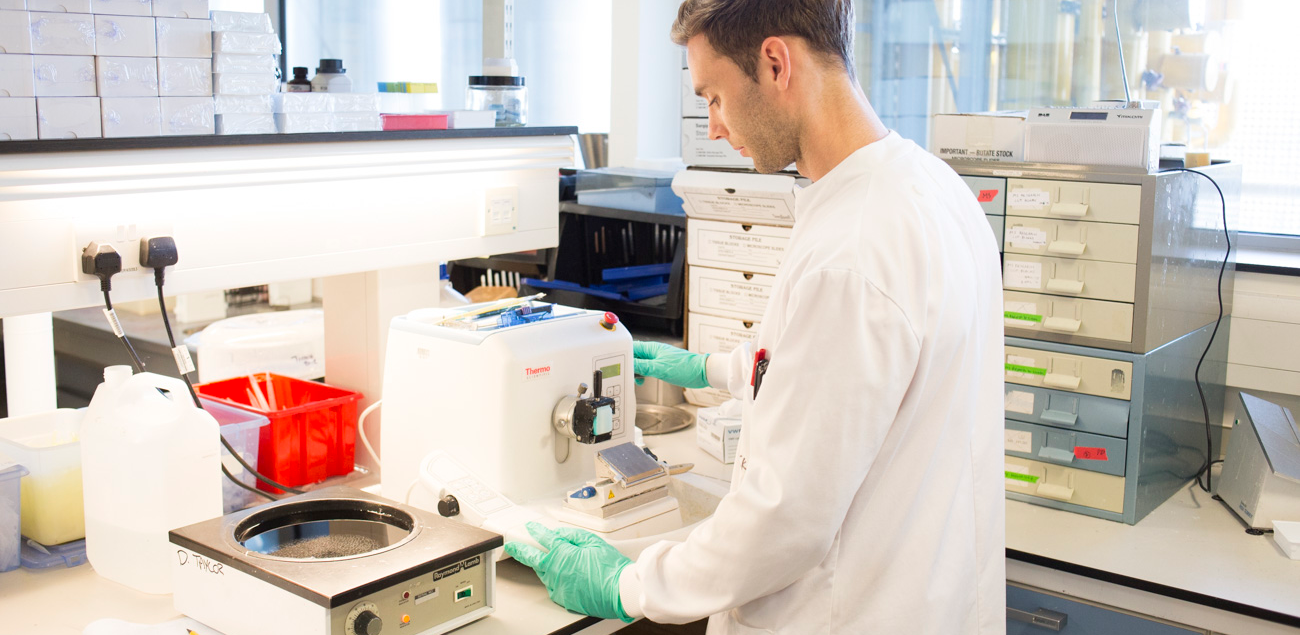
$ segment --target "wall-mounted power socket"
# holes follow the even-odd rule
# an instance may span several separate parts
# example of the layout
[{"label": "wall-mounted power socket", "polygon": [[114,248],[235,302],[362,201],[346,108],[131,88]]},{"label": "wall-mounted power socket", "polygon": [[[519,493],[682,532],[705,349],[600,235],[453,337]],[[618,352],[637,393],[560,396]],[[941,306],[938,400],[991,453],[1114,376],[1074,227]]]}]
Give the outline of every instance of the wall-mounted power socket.
[{"label": "wall-mounted power socket", "polygon": [[98,281],[95,276],[83,272],[81,266],[82,251],[92,242],[111,245],[120,254],[122,261],[122,270],[119,276],[152,275],[152,271],[141,267],[139,259],[140,242],[141,238],[165,235],[172,235],[172,225],[167,222],[149,220],[139,221],[99,222],[90,221],[77,223],[75,230],[76,237],[74,258],[76,263],[75,268],[78,281]]},{"label": "wall-mounted power socket", "polygon": [[480,230],[480,236],[487,236],[514,233],[517,229],[518,221],[518,186],[491,188],[486,191],[484,209]]}]

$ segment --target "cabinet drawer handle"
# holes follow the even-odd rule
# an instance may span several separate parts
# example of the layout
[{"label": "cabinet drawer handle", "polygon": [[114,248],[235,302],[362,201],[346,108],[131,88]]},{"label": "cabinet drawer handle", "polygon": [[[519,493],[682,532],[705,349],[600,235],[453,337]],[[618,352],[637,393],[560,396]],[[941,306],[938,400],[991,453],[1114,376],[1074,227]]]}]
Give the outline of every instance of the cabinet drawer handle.
[{"label": "cabinet drawer handle", "polygon": [[1054,278],[1048,280],[1046,286],[1046,290],[1060,293],[1077,294],[1082,293],[1084,286],[1083,281]]},{"label": "cabinet drawer handle", "polygon": [[1082,242],[1053,241],[1047,245],[1047,252],[1057,254],[1077,256],[1082,255],[1086,248],[1086,244]]},{"label": "cabinet drawer handle", "polygon": [[1060,485],[1043,483],[1039,485],[1036,494],[1045,497],[1067,502],[1071,500],[1075,489],[1070,485]]},{"label": "cabinet drawer handle", "polygon": [[1053,214],[1078,218],[1087,215],[1089,208],[1088,204],[1072,203],[1057,203],[1052,206],[1049,211]]},{"label": "cabinet drawer handle", "polygon": [[1054,410],[1044,410],[1041,416],[1042,420],[1052,423],[1071,426],[1076,425],[1078,419],[1077,414]]},{"label": "cabinet drawer handle", "polygon": [[1006,611],[1008,620],[1025,623],[1041,627],[1050,631],[1059,632],[1066,626],[1068,616],[1066,614],[1041,608],[1034,612],[1024,611],[1008,607]]},{"label": "cabinet drawer handle", "polygon": [[1077,332],[1081,327],[1081,320],[1056,317],[1048,317],[1043,322],[1043,328],[1056,331]]},{"label": "cabinet drawer handle", "polygon": [[1038,453],[1039,457],[1052,462],[1068,464],[1072,463],[1074,459],[1074,454],[1072,450],[1068,450],[1061,448],[1057,448],[1046,446],[1042,446]]},{"label": "cabinet drawer handle", "polygon": [[1081,382],[1080,378],[1076,376],[1053,373],[1049,373],[1044,376],[1043,382],[1045,385],[1073,390],[1077,390]]}]

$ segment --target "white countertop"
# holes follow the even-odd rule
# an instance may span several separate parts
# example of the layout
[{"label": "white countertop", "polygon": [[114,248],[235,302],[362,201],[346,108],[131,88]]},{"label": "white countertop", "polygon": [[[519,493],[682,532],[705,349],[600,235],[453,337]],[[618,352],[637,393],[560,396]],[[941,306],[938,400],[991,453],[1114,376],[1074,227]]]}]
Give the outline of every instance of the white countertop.
[{"label": "white countertop", "polygon": [[[152,595],[141,593],[98,576],[89,564],[76,567],[33,571],[20,568],[0,575],[0,635],[80,635],[89,623],[105,618],[115,618],[141,624],[157,624],[182,617],[173,607],[170,595]],[[536,635],[570,628],[584,621],[591,625],[574,632],[584,635],[601,635],[613,632],[625,625],[617,621],[600,621],[567,612],[550,600],[542,584],[531,570],[510,559],[497,564],[495,614],[455,631],[457,635]],[[670,463],[694,462],[695,471],[707,476],[729,478],[731,465],[725,466],[696,447],[694,426],[672,434],[646,437],[647,444]]]},{"label": "white countertop", "polygon": [[[1300,623],[1300,562],[1287,558],[1270,535],[1252,536],[1228,509],[1191,483],[1134,526],[1015,501],[1007,500],[1007,549],[1030,554],[1029,562],[1156,593],[1236,612],[1248,612],[1255,609],[1289,616]],[[1009,552],[1009,561],[1025,559]],[[1048,563],[1037,558],[1046,558],[1058,562]]]},{"label": "white countertop", "polygon": [[[1254,609],[1300,618],[1300,562],[1287,559],[1269,536],[1251,536],[1225,507],[1191,484],[1134,526],[1007,500],[1007,547],[1010,560],[1022,560],[1189,601],[1217,602],[1221,610]],[[79,635],[89,622],[110,617],[149,625],[178,618],[169,597],[143,594],[98,577],[89,565],[74,568],[33,571],[19,569],[0,576],[0,635],[17,634]],[[534,573],[516,562],[498,563],[497,610],[493,615],[457,631],[466,635],[545,633],[570,628],[589,618],[569,613],[550,601]],[[696,447],[694,426],[671,434],[645,437],[646,444],[668,463],[694,463],[695,474],[729,481],[733,465],[725,465]],[[598,622],[579,632],[589,635],[612,632],[623,625],[616,622]]]}]

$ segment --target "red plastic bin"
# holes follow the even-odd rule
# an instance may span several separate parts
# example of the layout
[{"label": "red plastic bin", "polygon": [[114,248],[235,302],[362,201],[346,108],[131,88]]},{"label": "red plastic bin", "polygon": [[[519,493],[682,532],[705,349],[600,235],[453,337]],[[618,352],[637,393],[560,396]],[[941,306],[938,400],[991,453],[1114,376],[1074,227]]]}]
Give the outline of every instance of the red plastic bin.
[{"label": "red plastic bin", "polygon": [[[259,442],[258,471],[277,482],[293,487],[321,481],[329,477],[350,474],[354,468],[358,402],[363,394],[324,384],[270,373],[259,373],[253,376],[263,398],[269,402],[274,398],[274,408],[262,408],[253,395],[249,375],[199,385],[195,388],[201,395],[222,403],[266,416],[270,423],[262,428]],[[277,489],[259,481],[259,489],[278,493]]]}]

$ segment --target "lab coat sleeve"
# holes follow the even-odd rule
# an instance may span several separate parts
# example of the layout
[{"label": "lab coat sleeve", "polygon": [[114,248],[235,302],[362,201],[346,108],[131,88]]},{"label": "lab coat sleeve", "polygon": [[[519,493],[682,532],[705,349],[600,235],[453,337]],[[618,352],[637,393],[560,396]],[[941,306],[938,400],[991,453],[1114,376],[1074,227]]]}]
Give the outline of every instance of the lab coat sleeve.
[{"label": "lab coat sleeve", "polygon": [[[892,425],[919,360],[920,342],[914,327],[897,304],[858,272],[826,270],[807,274],[793,289],[785,311],[786,326],[779,340],[769,345],[770,365],[757,398],[747,414],[731,493],[724,497],[714,514],[680,543],[660,542],[646,549],[634,565],[624,569],[620,579],[620,596],[627,613],[665,623],[683,623],[730,610],[785,588],[827,558],[852,501],[863,484]],[[844,575],[868,575],[872,572],[853,571]],[[899,519],[879,519],[889,524]]]},{"label": "lab coat sleeve", "polygon": [[744,398],[740,391],[742,385],[748,384],[748,372],[745,366],[748,361],[752,359],[752,346],[748,341],[734,348],[731,352],[722,354],[710,354],[706,360],[706,378],[710,386],[715,389],[728,390],[734,398]]}]

